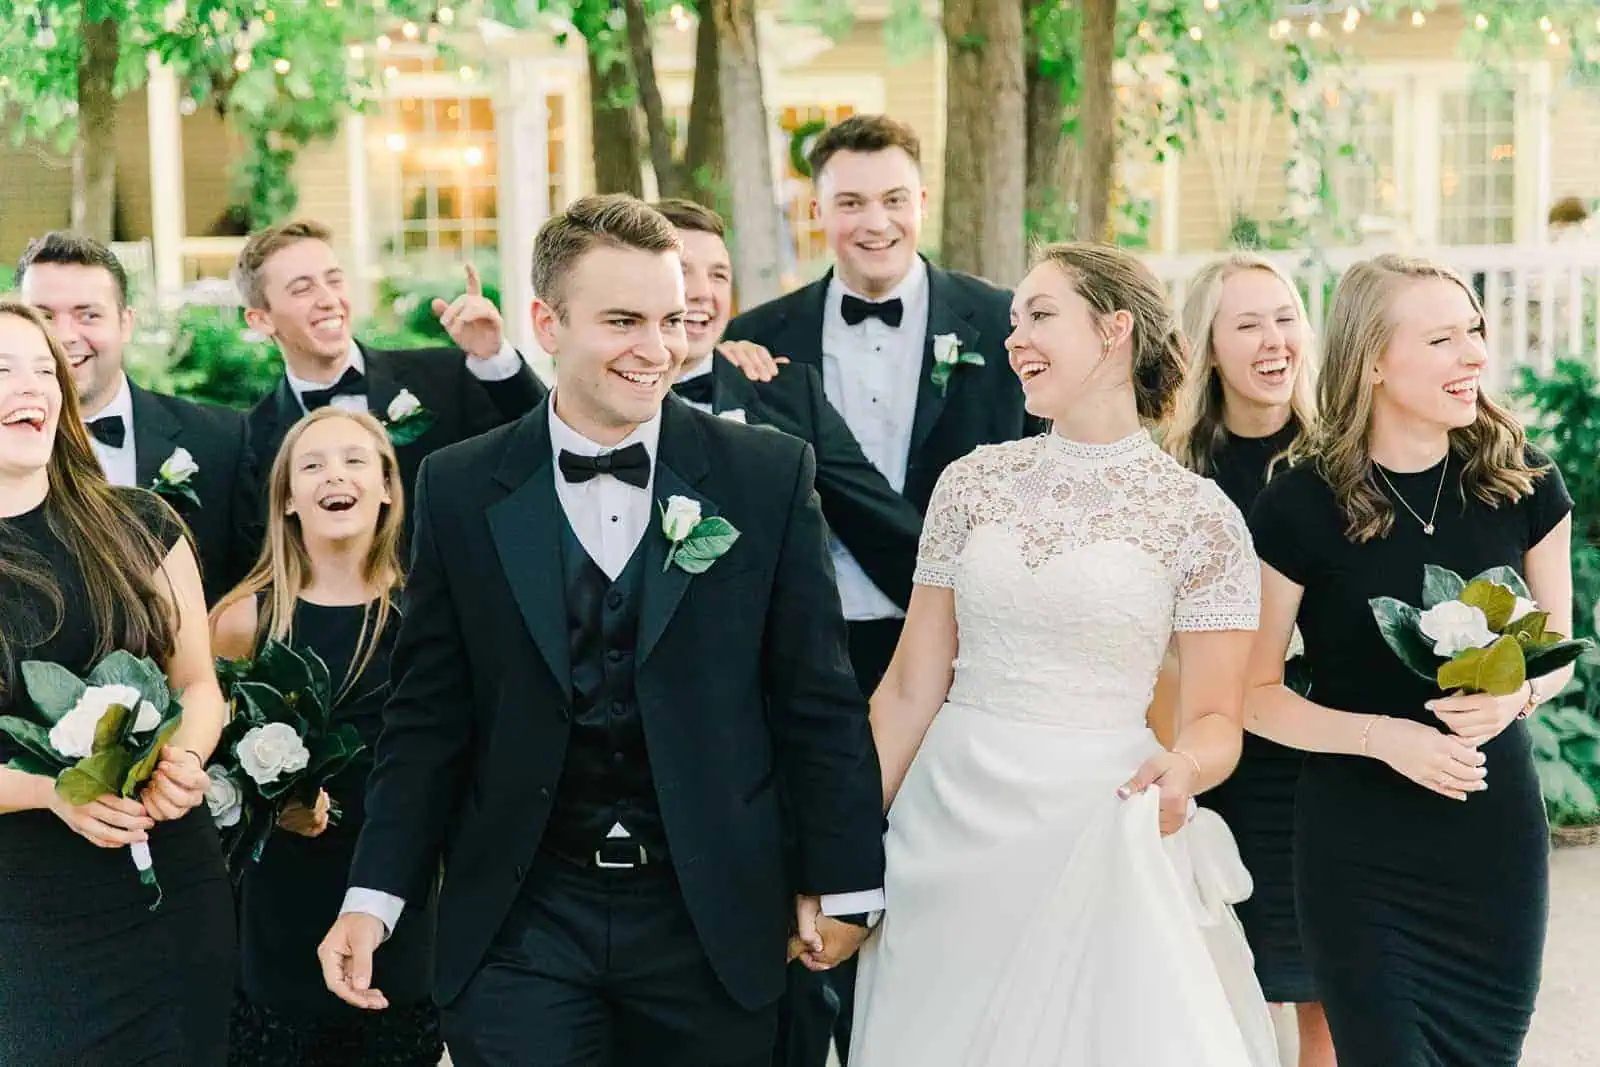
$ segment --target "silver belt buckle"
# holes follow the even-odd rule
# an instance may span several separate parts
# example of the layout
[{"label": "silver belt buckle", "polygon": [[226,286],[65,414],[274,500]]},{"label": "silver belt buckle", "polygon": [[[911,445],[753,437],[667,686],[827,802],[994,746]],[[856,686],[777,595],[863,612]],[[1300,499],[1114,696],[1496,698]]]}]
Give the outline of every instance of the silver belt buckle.
[{"label": "silver belt buckle", "polygon": [[602,859],[602,850],[597,849],[594,854],[594,863],[597,868],[606,869],[634,869],[638,867],[648,865],[648,857],[643,845],[635,845],[638,855],[638,862],[608,862]]}]

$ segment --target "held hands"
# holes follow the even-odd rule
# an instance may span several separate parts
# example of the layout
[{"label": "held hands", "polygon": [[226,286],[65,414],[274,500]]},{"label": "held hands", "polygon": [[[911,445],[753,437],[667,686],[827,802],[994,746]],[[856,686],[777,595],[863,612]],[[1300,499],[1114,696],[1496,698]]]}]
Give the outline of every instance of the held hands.
[{"label": "held hands", "polygon": [[173,821],[181,818],[204,801],[211,781],[197,753],[184,749],[179,749],[169,745],[163,748],[161,760],[142,794],[143,806],[149,817],[157,821]]},{"label": "held hands", "polygon": [[1155,784],[1160,792],[1160,831],[1163,836],[1168,836],[1183,828],[1192,816],[1194,795],[1198,784],[1198,771],[1195,763],[1188,755],[1173,751],[1164,751],[1148,759],[1130,780],[1117,790],[1118,796],[1125,800]]},{"label": "held hands", "polygon": [[320,836],[330,825],[331,800],[326,790],[319,790],[318,796],[313,807],[308,808],[300,801],[294,800],[286,804],[278,819],[278,826],[290,832],[310,838]]},{"label": "held hands", "polygon": [[448,305],[443,299],[435,298],[430,306],[454,344],[472,357],[482,359],[492,358],[500,352],[504,343],[503,322],[498,307],[484,296],[481,279],[475,267],[469,263],[465,267],[467,286],[466,293]]},{"label": "held hands", "polygon": [[716,347],[716,352],[743,372],[750,381],[767,382],[778,376],[780,365],[791,362],[787,357],[773,357],[768,349],[756,343],[747,341],[722,341]]},{"label": "held hands", "polygon": [[1530,683],[1526,683],[1514,693],[1499,697],[1484,693],[1472,694],[1455,694],[1428,702],[1425,707],[1436,715],[1452,733],[1475,746],[1484,744],[1497,736],[1519,717],[1528,705],[1532,691]]},{"label": "held hands", "polygon": [[156,824],[139,801],[107,794],[84,805],[70,805],[51,788],[48,809],[76,833],[100,848],[119,848],[148,840],[148,832]]},{"label": "held hands", "polygon": [[1368,751],[1397,772],[1419,785],[1450,798],[1465,801],[1468,795],[1487,789],[1485,759],[1474,742],[1407,719],[1381,717],[1369,726]]},{"label": "held hands", "polygon": [[803,895],[796,898],[797,929],[789,941],[788,960],[800,959],[806,968],[815,972],[827,971],[852,957],[859,949],[871,931],[865,928],[822,915],[820,897]]},{"label": "held hands", "polygon": [[375,916],[358,912],[347,912],[340,915],[319,947],[317,952],[326,987],[343,1001],[363,1010],[382,1010],[388,1007],[388,1001],[381,991],[371,987],[374,953],[383,940],[385,931],[383,922]]}]

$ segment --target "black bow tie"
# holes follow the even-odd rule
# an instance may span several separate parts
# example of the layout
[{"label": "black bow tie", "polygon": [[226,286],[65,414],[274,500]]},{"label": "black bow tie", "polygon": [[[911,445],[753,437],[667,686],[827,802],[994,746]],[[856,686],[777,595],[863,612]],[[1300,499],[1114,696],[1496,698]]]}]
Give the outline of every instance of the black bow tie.
[{"label": "black bow tie", "polygon": [[326,406],[337,396],[342,395],[365,396],[366,386],[363,374],[353,367],[347,367],[337,382],[325,389],[307,390],[300,396],[308,413]]},{"label": "black bow tie", "polygon": [[672,387],[675,394],[687,401],[704,405],[711,405],[714,401],[714,372],[712,373],[703,373],[693,378],[676,382]]},{"label": "black bow tie", "polygon": [[637,442],[619,450],[594,456],[583,456],[562,449],[558,458],[559,468],[567,481],[576,484],[586,482],[599,475],[609,475],[640,489],[645,489],[649,482],[651,463],[649,452],[643,444]]},{"label": "black bow tie", "polygon": [[111,415],[90,421],[87,425],[88,431],[94,438],[107,447],[119,449],[123,447],[126,440],[126,427],[124,419],[119,415]]},{"label": "black bow tie", "polygon": [[842,317],[847,325],[854,326],[871,317],[877,317],[889,327],[898,328],[902,321],[904,313],[904,303],[899,297],[880,302],[867,301],[849,294],[844,294],[842,302]]}]

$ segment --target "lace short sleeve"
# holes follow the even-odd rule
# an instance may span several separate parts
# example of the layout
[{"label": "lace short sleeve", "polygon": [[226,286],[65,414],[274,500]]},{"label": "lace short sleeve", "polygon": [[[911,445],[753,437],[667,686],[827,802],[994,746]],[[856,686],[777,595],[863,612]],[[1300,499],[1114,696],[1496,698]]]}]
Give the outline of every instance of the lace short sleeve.
[{"label": "lace short sleeve", "polygon": [[1197,509],[1193,530],[1186,540],[1180,556],[1182,575],[1175,604],[1174,631],[1256,630],[1259,624],[1260,598],[1260,570],[1245,521],[1237,509],[1212,485],[1213,492]]},{"label": "lace short sleeve", "polygon": [[916,584],[952,588],[956,586],[957,562],[965,546],[971,527],[972,492],[977,487],[972,474],[972,459],[968,458],[948,466],[937,483],[928,508],[919,545],[918,559],[913,579]]}]

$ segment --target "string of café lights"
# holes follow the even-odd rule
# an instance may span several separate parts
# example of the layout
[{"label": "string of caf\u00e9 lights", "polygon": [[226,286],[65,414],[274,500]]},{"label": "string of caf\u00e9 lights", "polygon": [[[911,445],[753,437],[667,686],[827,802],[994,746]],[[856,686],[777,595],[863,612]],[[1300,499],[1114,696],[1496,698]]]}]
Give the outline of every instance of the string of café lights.
[{"label": "string of caf\u00e9 lights", "polygon": [[[1363,11],[1353,4],[1344,9],[1339,25],[1345,35],[1354,33],[1363,19]],[[1540,17],[1537,24],[1551,47],[1559,47],[1564,42],[1551,17],[1547,14]],[[1293,36],[1296,28],[1294,21],[1282,17],[1269,28],[1269,36],[1276,41]],[[1321,17],[1313,17],[1305,27],[1305,34],[1312,39],[1320,39],[1328,36],[1332,33]],[[1427,25],[1427,15],[1419,8],[1412,8],[1408,21],[1413,28],[1421,29]],[[1479,12],[1472,21],[1477,32],[1487,32],[1492,24],[1488,15]],[[1197,42],[1204,39],[1205,31],[1201,26],[1193,25],[1188,28],[1188,36]],[[1222,0],[1204,0],[1203,6],[1207,12],[1216,13],[1221,9]],[[1138,34],[1147,40],[1153,37],[1153,32],[1148,23],[1139,23]],[[1600,34],[1600,14],[1595,21],[1596,32]]]}]

